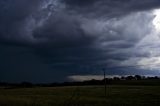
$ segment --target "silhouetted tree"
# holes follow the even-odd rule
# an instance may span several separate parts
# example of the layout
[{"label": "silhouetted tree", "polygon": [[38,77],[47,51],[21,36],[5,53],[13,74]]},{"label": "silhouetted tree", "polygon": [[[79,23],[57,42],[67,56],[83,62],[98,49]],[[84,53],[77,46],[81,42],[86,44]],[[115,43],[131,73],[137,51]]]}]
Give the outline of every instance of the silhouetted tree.
[{"label": "silhouetted tree", "polygon": [[120,78],[118,77],[114,77],[113,80],[120,80]]},{"label": "silhouetted tree", "polygon": [[125,80],[126,79],[123,75],[121,78],[121,80]]},{"label": "silhouetted tree", "polygon": [[19,85],[22,87],[33,87],[33,84],[29,82],[23,82]]},{"label": "silhouetted tree", "polygon": [[136,80],[141,80],[143,78],[139,75],[136,75],[134,76]]},{"label": "silhouetted tree", "polygon": [[132,76],[128,76],[127,75],[126,80],[134,80],[136,78]]}]

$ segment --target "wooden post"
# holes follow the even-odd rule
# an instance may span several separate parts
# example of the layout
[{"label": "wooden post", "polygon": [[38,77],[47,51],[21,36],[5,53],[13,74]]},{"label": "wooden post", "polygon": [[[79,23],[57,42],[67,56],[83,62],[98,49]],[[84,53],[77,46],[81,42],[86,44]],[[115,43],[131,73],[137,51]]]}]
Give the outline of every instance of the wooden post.
[{"label": "wooden post", "polygon": [[105,69],[103,69],[104,75],[104,83],[105,93],[104,91],[105,94],[105,98],[107,96],[106,93],[106,87],[107,89],[106,82],[106,74]]}]

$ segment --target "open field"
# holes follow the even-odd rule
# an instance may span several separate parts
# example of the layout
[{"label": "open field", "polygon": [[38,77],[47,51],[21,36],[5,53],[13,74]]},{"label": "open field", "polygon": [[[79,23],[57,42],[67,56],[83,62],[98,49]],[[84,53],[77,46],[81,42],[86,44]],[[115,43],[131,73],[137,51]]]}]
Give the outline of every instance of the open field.
[{"label": "open field", "polygon": [[102,86],[94,86],[64,87],[44,87],[40,88],[38,87],[32,88],[22,88],[6,89],[0,88],[0,106],[160,106],[160,86],[131,86],[113,85],[107,87],[107,95],[105,98],[104,93],[104,87]]}]

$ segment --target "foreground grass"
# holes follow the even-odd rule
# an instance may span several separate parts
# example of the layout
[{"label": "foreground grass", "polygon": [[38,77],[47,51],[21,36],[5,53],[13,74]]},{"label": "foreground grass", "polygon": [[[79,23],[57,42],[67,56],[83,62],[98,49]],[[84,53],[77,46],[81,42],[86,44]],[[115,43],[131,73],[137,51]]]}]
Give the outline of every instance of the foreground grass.
[{"label": "foreground grass", "polygon": [[4,89],[0,88],[0,106],[160,106],[160,86],[111,86],[107,87],[107,95],[105,98],[104,93],[104,87],[102,86],[85,86],[83,87],[63,87],[37,88],[26,88],[8,89]]}]

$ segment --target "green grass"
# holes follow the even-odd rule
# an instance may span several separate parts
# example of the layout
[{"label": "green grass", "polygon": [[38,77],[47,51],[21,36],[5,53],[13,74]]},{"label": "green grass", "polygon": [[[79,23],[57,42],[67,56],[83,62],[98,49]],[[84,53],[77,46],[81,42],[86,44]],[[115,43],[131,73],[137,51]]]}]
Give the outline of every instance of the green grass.
[{"label": "green grass", "polygon": [[48,87],[36,88],[26,88],[8,89],[4,89],[0,88],[0,106],[160,106],[160,86],[131,86],[113,85],[108,87],[107,88],[107,95],[105,98],[104,93],[104,87],[102,86],[94,86],[74,87]]}]

